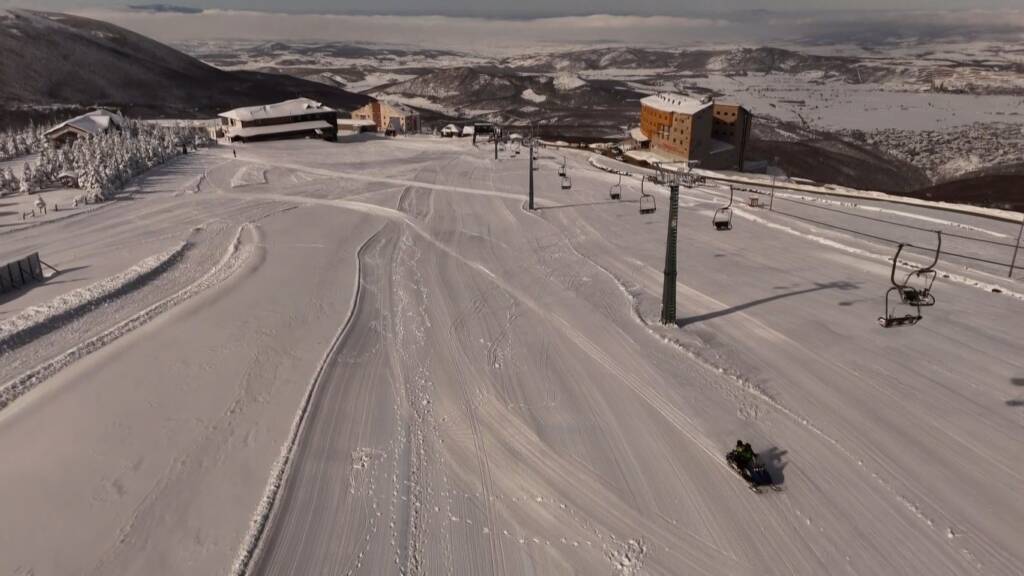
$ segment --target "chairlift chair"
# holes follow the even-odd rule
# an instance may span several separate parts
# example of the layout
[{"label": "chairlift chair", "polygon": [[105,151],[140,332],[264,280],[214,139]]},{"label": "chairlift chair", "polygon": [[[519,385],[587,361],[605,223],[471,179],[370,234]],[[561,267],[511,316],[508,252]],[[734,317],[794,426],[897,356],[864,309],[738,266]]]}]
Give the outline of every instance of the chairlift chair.
[{"label": "chairlift chair", "polygon": [[613,200],[619,200],[621,197],[621,193],[622,187],[621,183],[622,177],[620,173],[618,183],[610,187],[610,198]]},{"label": "chairlift chair", "polygon": [[561,179],[561,189],[563,190],[567,190],[571,189],[571,180],[567,175],[563,175]]},{"label": "chairlift chair", "polygon": [[732,186],[730,186],[730,198],[729,203],[725,206],[718,208],[713,215],[713,224],[716,230],[721,231],[732,230],[732,208],[734,197],[734,190]]},{"label": "chairlift chair", "polygon": [[[879,324],[885,328],[897,326],[909,326],[917,324],[922,318],[921,308],[935,305],[935,298],[931,291],[938,273],[934,269],[940,257],[942,240],[941,231],[936,231],[938,241],[932,263],[925,267],[909,272],[901,283],[896,281],[896,269],[900,255],[905,246],[903,243],[899,244],[895,255],[892,261],[892,268],[890,278],[892,285],[886,292],[885,301],[885,315],[878,318]],[[914,307],[914,313],[909,312],[901,316],[896,313],[897,303],[892,303],[892,297],[895,293],[898,297],[900,305]],[[915,278],[921,278],[921,287],[911,286],[911,281]]]},{"label": "chairlift chair", "polygon": [[646,176],[642,176],[641,189],[640,208],[639,210],[640,214],[650,214],[656,212],[656,203],[654,195],[650,194],[645,191],[645,184]]}]

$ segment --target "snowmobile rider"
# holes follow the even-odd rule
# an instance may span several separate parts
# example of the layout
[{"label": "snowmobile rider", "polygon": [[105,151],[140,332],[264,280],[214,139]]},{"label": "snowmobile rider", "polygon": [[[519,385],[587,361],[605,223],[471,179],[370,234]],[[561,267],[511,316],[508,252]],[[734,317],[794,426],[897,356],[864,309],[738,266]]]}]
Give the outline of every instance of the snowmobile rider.
[{"label": "snowmobile rider", "polygon": [[745,469],[756,460],[757,455],[753,450],[751,445],[740,440],[737,440],[736,445],[733,451],[735,461],[740,470]]}]

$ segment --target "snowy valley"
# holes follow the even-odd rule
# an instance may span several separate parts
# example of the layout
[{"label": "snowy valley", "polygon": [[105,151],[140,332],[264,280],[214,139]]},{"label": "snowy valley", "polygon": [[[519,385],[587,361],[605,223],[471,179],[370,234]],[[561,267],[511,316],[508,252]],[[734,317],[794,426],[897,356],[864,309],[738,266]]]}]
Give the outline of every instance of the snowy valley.
[{"label": "snowy valley", "polygon": [[[853,574],[1014,576],[1024,573],[1024,225],[1021,51],[992,42],[944,43],[928,39],[866,51],[859,45],[637,47],[578,46],[501,52],[296,39],[182,39],[179,52],[119,27],[76,16],[15,10],[0,18],[0,47],[13,50],[35,29],[67,42],[33,41],[0,68],[9,79],[43,56],[67,77],[97,61],[125,90],[88,74],[77,91],[48,73],[0,87],[8,103],[0,136],[0,505],[0,574],[333,575],[743,576]],[[616,142],[637,122],[639,98],[664,90],[737,99],[756,113],[751,155],[772,164],[759,173],[626,163],[580,142]],[[342,120],[372,97],[407,104],[422,113],[425,129],[317,132],[287,139],[231,138],[338,113]],[[509,130],[442,138],[433,128],[475,120],[495,121]],[[93,133],[62,121],[97,102],[125,111],[95,110]],[[160,5],[152,18],[198,17],[205,13]],[[529,138],[530,122],[577,142]],[[231,122],[261,113],[254,126]]]}]

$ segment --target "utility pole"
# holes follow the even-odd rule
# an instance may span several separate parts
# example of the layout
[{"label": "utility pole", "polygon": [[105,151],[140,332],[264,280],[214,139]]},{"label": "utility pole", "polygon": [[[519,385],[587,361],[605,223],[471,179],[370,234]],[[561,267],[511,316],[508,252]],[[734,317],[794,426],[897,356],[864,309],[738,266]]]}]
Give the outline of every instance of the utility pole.
[{"label": "utility pole", "polygon": [[1022,235],[1024,235],[1024,217],[1022,217],[1021,227],[1016,242],[1012,260],[1010,266],[1008,278],[1012,279],[1018,252],[1020,246]]},{"label": "utility pole", "polygon": [[669,214],[664,275],[661,322],[665,325],[676,323],[676,291],[677,275],[676,264],[678,217],[679,184],[677,179],[673,179],[670,186]]},{"label": "utility pole", "polygon": [[770,198],[769,211],[773,211],[773,205],[775,189],[775,176],[773,173],[771,181],[771,193]]},{"label": "utility pole", "polygon": [[534,211],[534,159],[533,142],[531,139],[529,149],[529,210]]},{"label": "utility pole", "polygon": [[495,134],[494,141],[494,159],[498,161],[498,138],[497,134]]}]

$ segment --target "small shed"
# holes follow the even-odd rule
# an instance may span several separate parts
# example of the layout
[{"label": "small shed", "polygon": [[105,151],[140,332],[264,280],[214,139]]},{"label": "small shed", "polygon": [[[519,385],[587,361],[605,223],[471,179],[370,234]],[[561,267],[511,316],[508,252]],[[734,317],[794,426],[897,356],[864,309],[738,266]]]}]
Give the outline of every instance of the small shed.
[{"label": "small shed", "polygon": [[457,125],[452,124],[448,124],[441,129],[441,136],[446,138],[450,138],[458,135],[460,131]]},{"label": "small shed", "polygon": [[475,127],[471,125],[468,125],[463,127],[461,134],[462,137],[471,137],[475,135]]},{"label": "small shed", "polygon": [[60,173],[57,177],[57,180],[64,186],[68,188],[79,188],[80,174],[77,170],[69,170]]}]

